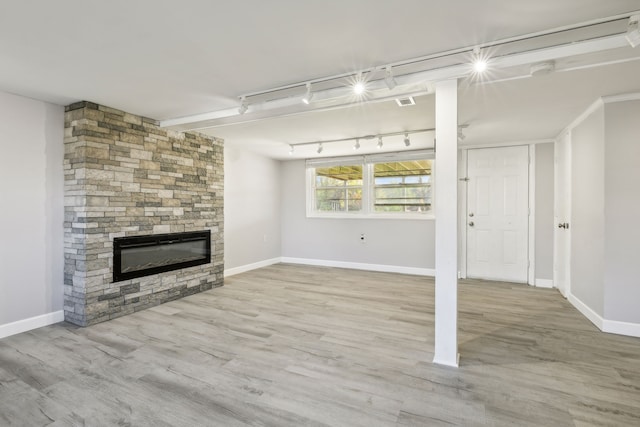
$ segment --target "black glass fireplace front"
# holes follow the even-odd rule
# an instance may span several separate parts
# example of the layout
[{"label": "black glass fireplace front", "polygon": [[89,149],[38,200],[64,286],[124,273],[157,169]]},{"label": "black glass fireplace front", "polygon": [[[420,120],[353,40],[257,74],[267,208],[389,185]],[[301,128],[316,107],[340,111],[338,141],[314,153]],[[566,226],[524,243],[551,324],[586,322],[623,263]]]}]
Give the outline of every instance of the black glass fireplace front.
[{"label": "black glass fireplace front", "polygon": [[208,231],[164,234],[130,237],[114,238],[113,282],[115,282],[208,263],[211,263],[211,233]]}]

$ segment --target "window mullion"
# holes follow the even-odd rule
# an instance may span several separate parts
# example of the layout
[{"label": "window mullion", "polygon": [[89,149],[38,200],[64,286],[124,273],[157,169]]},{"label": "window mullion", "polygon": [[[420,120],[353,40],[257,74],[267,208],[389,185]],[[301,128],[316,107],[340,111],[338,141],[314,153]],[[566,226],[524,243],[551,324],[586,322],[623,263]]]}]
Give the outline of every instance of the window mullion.
[{"label": "window mullion", "polygon": [[373,205],[372,207],[373,199],[373,172],[371,163],[365,163],[363,166],[363,182],[364,186],[363,191],[363,205],[365,208],[365,214],[369,214],[373,212]]}]

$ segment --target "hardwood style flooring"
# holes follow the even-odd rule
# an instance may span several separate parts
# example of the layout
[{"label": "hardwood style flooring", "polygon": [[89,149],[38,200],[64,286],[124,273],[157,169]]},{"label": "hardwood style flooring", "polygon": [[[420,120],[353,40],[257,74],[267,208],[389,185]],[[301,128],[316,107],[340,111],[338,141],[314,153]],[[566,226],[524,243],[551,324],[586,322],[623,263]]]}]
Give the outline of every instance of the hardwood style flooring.
[{"label": "hardwood style flooring", "polygon": [[601,333],[555,291],[505,283],[462,281],[459,287],[459,335],[461,366],[457,369],[433,364],[433,279],[414,276],[281,264],[227,278],[225,286],[88,328],[78,328],[62,323],[0,340],[0,426],[419,426],[640,426],[640,339]]}]

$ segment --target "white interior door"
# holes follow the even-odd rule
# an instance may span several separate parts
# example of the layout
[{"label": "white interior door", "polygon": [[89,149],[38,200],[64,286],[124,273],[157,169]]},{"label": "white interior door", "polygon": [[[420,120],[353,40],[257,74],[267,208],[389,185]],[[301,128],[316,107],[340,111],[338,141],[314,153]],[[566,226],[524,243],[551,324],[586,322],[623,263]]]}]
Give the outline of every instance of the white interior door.
[{"label": "white interior door", "polygon": [[557,287],[563,296],[567,297],[570,291],[570,260],[571,256],[570,243],[571,191],[571,135],[568,133],[558,140],[555,145],[554,190],[554,221],[556,226],[554,234],[554,286]]},{"label": "white interior door", "polygon": [[529,214],[528,197],[528,175],[529,153],[527,146],[506,147],[468,150],[467,169],[468,184],[467,189],[467,277],[527,283],[528,277],[528,218]]}]

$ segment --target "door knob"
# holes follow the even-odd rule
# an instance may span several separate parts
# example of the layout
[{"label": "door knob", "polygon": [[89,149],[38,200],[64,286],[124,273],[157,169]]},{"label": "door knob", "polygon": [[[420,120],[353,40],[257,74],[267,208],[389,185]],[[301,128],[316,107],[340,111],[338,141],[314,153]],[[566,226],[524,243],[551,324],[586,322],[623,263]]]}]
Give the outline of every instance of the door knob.
[{"label": "door knob", "polygon": [[569,229],[569,223],[564,222],[566,223],[560,223],[558,224],[558,228]]},{"label": "door knob", "polygon": [[474,222],[472,221],[471,221],[467,224],[472,227],[474,226]]},{"label": "door knob", "polygon": [[469,212],[469,217],[474,217],[474,213],[472,211],[470,214]]}]

